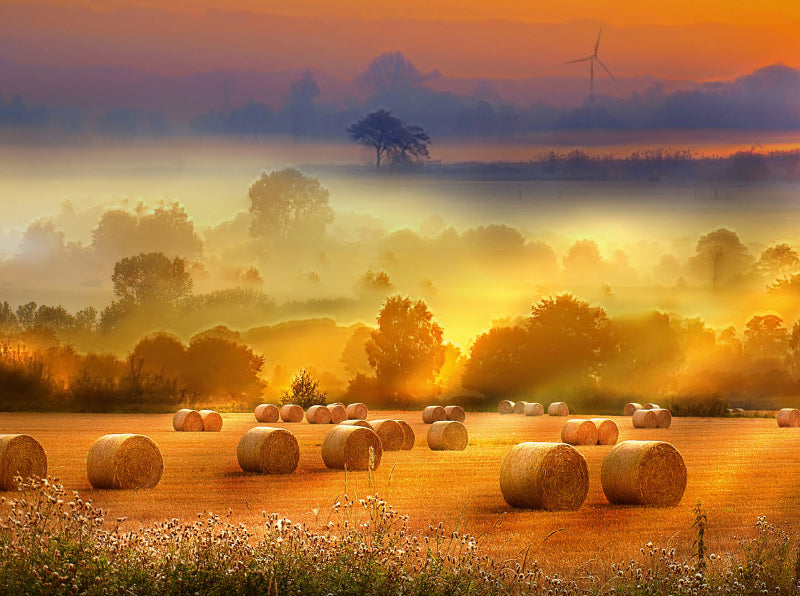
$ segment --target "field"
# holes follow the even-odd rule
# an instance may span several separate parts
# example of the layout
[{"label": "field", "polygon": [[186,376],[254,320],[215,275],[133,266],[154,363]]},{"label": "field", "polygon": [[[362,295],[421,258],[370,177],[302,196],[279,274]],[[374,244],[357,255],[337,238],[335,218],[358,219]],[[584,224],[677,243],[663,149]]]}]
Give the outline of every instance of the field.
[{"label": "field", "polygon": [[[331,506],[344,494],[357,499],[376,491],[400,513],[409,515],[411,529],[423,533],[440,521],[448,528],[477,535],[483,551],[502,559],[527,556],[554,572],[575,574],[586,568],[599,569],[636,557],[647,542],[688,553],[693,539],[692,508],[700,500],[708,513],[709,529],[707,537],[711,552],[721,554],[736,549],[740,538],[751,536],[758,515],[780,524],[794,520],[800,510],[800,429],[778,428],[774,419],[745,418],[735,419],[675,418],[670,429],[633,429],[629,418],[617,417],[621,440],[650,439],[669,441],[682,453],[688,470],[688,485],[680,506],[664,509],[611,506],[604,497],[600,483],[600,467],[611,446],[577,447],[587,460],[591,483],[585,504],[577,511],[556,513],[510,509],[501,496],[498,479],[501,461],[512,445],[524,441],[558,441],[563,418],[509,416],[487,413],[467,413],[470,444],[464,452],[433,452],[427,448],[421,414],[417,412],[370,412],[369,418],[403,418],[413,425],[417,438],[413,451],[386,452],[371,482],[367,472],[348,473],[326,470],[319,449],[330,426],[299,424],[274,424],[293,430],[301,446],[301,461],[296,473],[285,476],[264,476],[242,472],[236,460],[236,446],[243,432],[258,425],[252,414],[223,414],[224,426],[221,433],[179,433],[172,430],[171,415],[69,414],[3,413],[0,417],[0,433],[26,433],[36,438],[47,452],[49,474],[107,511],[107,520],[125,517],[124,528],[175,517],[187,520],[206,510],[257,526],[264,510],[316,527],[331,520]],[[87,480],[85,458],[90,445],[101,435],[124,432],[145,433],[159,444],[164,461],[164,473],[158,486],[151,490],[117,491],[93,490]]]}]

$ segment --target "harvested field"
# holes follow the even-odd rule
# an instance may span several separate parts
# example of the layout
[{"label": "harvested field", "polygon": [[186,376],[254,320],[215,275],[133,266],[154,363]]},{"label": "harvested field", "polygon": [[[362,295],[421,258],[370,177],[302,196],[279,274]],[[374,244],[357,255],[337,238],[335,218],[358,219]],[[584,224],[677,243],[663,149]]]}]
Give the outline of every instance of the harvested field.
[{"label": "harvested field", "polygon": [[[674,418],[669,429],[634,429],[629,417],[611,417],[619,426],[619,440],[657,440],[672,443],[684,457],[688,478],[685,494],[677,508],[650,508],[610,505],[604,497],[600,480],[601,465],[612,446],[575,446],[585,458],[589,469],[589,491],[583,506],[576,511],[554,513],[510,508],[505,502],[499,488],[500,463],[513,445],[526,441],[559,442],[563,417],[511,417],[493,413],[469,414],[469,446],[462,452],[432,451],[419,441],[412,450],[385,452],[370,488],[368,473],[329,471],[322,461],[321,444],[331,426],[277,423],[266,425],[290,429],[300,444],[300,463],[295,473],[284,476],[267,476],[242,473],[237,460],[237,445],[244,432],[260,424],[249,413],[222,414],[224,425],[219,433],[175,433],[170,415],[3,413],[0,417],[0,434],[21,433],[34,437],[47,452],[48,473],[107,511],[107,520],[128,517],[123,528],[173,517],[190,520],[203,510],[222,515],[230,510],[234,521],[245,521],[255,529],[261,522],[261,510],[277,513],[294,521],[321,526],[331,518],[330,506],[345,493],[360,498],[377,491],[399,512],[410,516],[410,528],[423,533],[432,521],[442,521],[446,527],[481,535],[480,548],[501,558],[516,557],[530,546],[530,557],[554,572],[569,573],[595,565],[600,568],[639,556],[639,548],[649,542],[688,554],[693,538],[691,509],[698,500],[702,502],[710,522],[706,538],[711,552],[719,554],[738,547],[736,538],[752,536],[755,519],[762,514],[772,523],[792,522],[800,512],[800,428],[779,428],[774,419],[735,418],[727,419]],[[103,434],[144,432],[158,444],[165,464],[161,480],[155,489],[128,491],[92,490],[86,475],[86,455],[93,442]],[[375,411],[374,417],[406,420],[420,437],[427,432],[419,411]],[[781,474],[774,474],[775,461],[781,461]]]}]

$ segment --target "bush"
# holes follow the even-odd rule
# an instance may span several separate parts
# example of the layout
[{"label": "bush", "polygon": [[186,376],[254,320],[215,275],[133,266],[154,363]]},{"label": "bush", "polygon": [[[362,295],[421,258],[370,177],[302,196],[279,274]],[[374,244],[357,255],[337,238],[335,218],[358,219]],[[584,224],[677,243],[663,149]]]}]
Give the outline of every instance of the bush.
[{"label": "bush", "polygon": [[295,376],[291,383],[291,391],[281,390],[281,402],[283,405],[288,404],[296,404],[306,409],[313,405],[326,405],[326,393],[319,390],[319,381],[303,367]]}]

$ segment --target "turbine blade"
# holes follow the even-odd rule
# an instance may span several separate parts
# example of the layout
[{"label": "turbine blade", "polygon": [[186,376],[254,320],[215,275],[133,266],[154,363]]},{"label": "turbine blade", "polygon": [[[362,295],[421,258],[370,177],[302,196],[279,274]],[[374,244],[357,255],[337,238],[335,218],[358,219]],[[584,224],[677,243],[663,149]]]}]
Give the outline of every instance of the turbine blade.
[{"label": "turbine blade", "polygon": [[602,28],[601,28],[598,33],[597,39],[594,48],[594,56],[597,56],[599,47],[601,34],[602,32]]},{"label": "turbine blade", "polygon": [[615,82],[617,82],[616,78],[614,76],[606,66],[598,59],[600,58],[595,58],[595,59]]},{"label": "turbine blade", "polygon": [[565,62],[565,64],[590,61],[594,59],[594,57],[592,56],[588,56],[583,58],[572,60]]}]

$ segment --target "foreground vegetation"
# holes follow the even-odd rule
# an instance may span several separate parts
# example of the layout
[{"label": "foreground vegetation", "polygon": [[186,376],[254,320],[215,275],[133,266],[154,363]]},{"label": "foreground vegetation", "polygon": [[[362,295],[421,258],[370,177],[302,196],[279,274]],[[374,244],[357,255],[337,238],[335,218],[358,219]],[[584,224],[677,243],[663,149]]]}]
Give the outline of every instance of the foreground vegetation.
[{"label": "foreground vegetation", "polygon": [[571,580],[547,574],[529,559],[498,561],[480,551],[478,538],[433,524],[420,536],[409,533],[406,516],[400,515],[375,493],[357,501],[346,496],[333,505],[335,520],[319,531],[264,512],[263,526],[254,532],[244,524],[235,525],[211,513],[199,514],[193,523],[173,519],[136,530],[119,531],[125,517],[108,524],[103,512],[74,492],[70,497],[56,479],[21,481],[22,492],[9,499],[2,497],[3,510],[0,525],[0,593],[7,594],[447,594],[743,594],[797,594],[800,583],[800,544],[797,536],[758,518],[755,537],[740,543],[741,551],[720,557],[708,553],[706,540],[707,518],[699,502],[695,509],[693,554],[686,560],[679,560],[675,549],[665,550],[649,543],[641,549],[641,558]]}]

